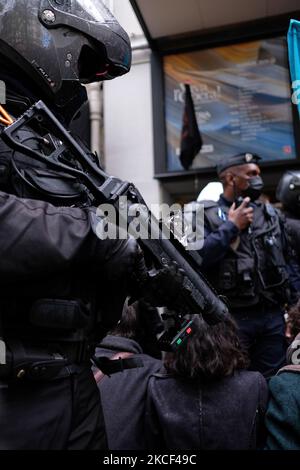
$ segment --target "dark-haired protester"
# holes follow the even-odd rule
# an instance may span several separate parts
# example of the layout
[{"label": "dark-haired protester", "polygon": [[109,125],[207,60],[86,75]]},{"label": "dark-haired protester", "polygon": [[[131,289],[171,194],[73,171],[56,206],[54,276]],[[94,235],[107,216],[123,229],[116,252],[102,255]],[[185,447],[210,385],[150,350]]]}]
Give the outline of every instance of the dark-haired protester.
[{"label": "dark-haired protester", "polygon": [[300,300],[291,308],[288,313],[286,334],[291,344],[287,353],[287,359],[288,365],[281,369],[269,382],[270,398],[266,415],[267,441],[266,449],[271,450],[300,450]]},{"label": "dark-haired protester", "polygon": [[210,327],[199,317],[194,317],[193,335],[176,351],[167,354],[164,361],[165,371],[151,377],[148,387],[146,423],[147,441],[148,449],[177,449],[254,449],[264,446],[263,418],[266,406],[268,392],[266,382],[261,373],[245,371],[247,360],[240,348],[235,325],[231,319]]},{"label": "dark-haired protester", "polygon": [[145,450],[145,411],[147,386],[150,375],[162,369],[161,354],[157,345],[156,336],[164,327],[156,309],[143,302],[139,301],[123,310],[122,317],[115,329],[103,339],[96,351],[96,357],[107,357],[114,360],[120,358],[126,361],[133,359],[140,359],[142,367],[136,367],[119,372],[113,374],[109,377],[97,371],[95,375],[102,400],[109,450]]},{"label": "dark-haired protester", "polygon": [[[295,339],[300,333],[300,300],[299,298],[298,302],[289,309],[286,321],[286,336],[288,343],[292,343]],[[288,354],[289,356],[289,351]]]}]

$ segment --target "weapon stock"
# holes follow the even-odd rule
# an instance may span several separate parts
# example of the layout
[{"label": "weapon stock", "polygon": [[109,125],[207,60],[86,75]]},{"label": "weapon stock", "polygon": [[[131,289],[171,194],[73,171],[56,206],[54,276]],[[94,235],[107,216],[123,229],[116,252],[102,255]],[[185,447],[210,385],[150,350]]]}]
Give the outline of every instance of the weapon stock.
[{"label": "weapon stock", "polygon": [[[123,213],[119,209],[118,203],[121,196],[127,196],[127,215],[134,204],[141,205],[145,208],[143,222],[147,231],[151,220],[151,232],[152,238],[142,238],[138,239],[139,244],[150,256],[156,268],[161,269],[169,267],[175,262],[184,274],[178,286],[181,296],[177,296],[178,304],[171,307],[180,313],[201,314],[208,323],[213,324],[223,320],[229,315],[227,306],[208,283],[200,272],[200,262],[197,253],[186,251],[183,245],[173,237],[165,238],[163,227],[151,213],[139,192],[132,184],[110,176],[97,166],[71,135],[67,131],[43,102],[39,101],[29,109],[18,119],[12,124],[4,129],[2,133],[3,140],[13,149],[41,162],[51,169],[75,177],[81,184],[81,190],[88,194],[88,199],[93,206],[105,203],[112,204],[121,218]],[[34,150],[21,142],[18,133],[25,128],[32,128],[45,145],[42,151]],[[130,222],[131,218],[129,216],[126,223]]]}]

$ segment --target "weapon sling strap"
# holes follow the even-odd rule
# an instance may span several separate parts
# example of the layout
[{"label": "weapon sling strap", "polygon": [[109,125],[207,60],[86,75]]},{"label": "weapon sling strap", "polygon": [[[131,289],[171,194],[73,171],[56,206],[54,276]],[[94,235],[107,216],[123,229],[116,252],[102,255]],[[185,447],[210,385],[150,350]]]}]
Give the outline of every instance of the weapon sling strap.
[{"label": "weapon sling strap", "polygon": [[106,375],[109,376],[114,373],[122,372],[126,369],[130,369],[142,367],[144,366],[142,359],[138,358],[132,358],[133,353],[127,352],[118,352],[110,358],[106,357],[93,357],[93,361],[98,369],[94,373],[94,377],[97,384],[103,379]]}]

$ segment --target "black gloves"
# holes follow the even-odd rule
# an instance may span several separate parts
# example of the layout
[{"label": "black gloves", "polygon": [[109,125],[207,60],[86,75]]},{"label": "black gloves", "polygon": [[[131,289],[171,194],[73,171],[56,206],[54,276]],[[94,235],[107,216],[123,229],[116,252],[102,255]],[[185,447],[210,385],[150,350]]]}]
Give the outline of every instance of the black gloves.
[{"label": "black gloves", "polygon": [[[102,220],[97,214],[97,210],[93,207],[88,209],[88,215],[91,229],[89,238],[85,242],[80,254],[88,263],[91,270],[104,279],[109,282],[120,281],[128,281],[134,271],[139,269],[137,265],[139,261],[143,256],[142,252],[136,240],[132,237],[124,239],[117,238],[121,233],[114,224],[109,224],[112,229],[111,234],[105,232],[102,226]],[[102,235],[106,235],[107,238],[102,239]],[[141,269],[144,269],[144,265]]]},{"label": "black gloves", "polygon": [[131,238],[124,240],[98,240],[96,249],[93,258],[93,265],[98,267],[107,282],[121,282],[125,281],[133,298],[138,300],[143,299],[154,307],[163,306],[167,306],[172,309],[178,308],[178,303],[182,304],[181,296],[184,278],[184,274],[175,263],[158,270],[153,269],[148,272],[142,250],[135,239]]},{"label": "black gloves", "polygon": [[159,307],[166,306],[171,309],[178,310],[178,307],[183,304],[182,299],[182,293],[184,281],[184,272],[174,263],[170,264],[162,269],[148,272],[146,277],[141,278],[140,283],[140,289],[142,296],[146,302],[148,302],[153,306]]},{"label": "black gloves", "polygon": [[135,239],[130,238],[125,240],[112,240],[108,239],[104,240],[98,240],[96,249],[93,258],[93,265],[101,271],[107,281],[116,281],[125,278],[129,279],[134,272],[137,278],[145,278],[147,275],[147,271],[144,260],[143,253]]}]

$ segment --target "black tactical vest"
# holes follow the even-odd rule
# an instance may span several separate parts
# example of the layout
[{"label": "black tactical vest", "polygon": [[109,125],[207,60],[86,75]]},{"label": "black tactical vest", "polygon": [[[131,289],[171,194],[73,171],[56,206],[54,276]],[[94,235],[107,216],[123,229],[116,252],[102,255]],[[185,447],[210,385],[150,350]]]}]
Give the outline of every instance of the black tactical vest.
[{"label": "black tactical vest", "polygon": [[[250,227],[240,233],[237,239],[233,241],[229,249],[222,260],[208,269],[205,273],[218,292],[226,296],[233,308],[254,305],[265,299],[273,303],[286,303],[288,292],[287,288],[288,278],[284,253],[285,245],[282,226],[280,217],[276,210],[270,205],[257,203],[254,212],[254,220]],[[205,207],[205,224],[211,233],[218,229],[227,218],[229,207],[213,201],[204,201]]]},{"label": "black tactical vest", "polygon": [[[33,281],[11,282],[5,285],[5,278],[2,282],[0,301],[0,318],[5,337],[5,340],[11,338],[33,342],[57,342],[76,343],[87,342],[93,336],[104,336],[97,333],[97,329],[101,330],[100,319],[102,315],[101,310],[96,304],[99,296],[99,280],[94,279],[89,273],[88,266],[77,262],[76,266],[70,266],[69,270],[55,276],[51,274],[47,277]],[[3,141],[0,134],[0,190],[21,197],[44,200],[58,206],[79,205],[85,205],[80,190],[75,179],[67,175],[55,173],[42,164],[18,152],[11,150]],[[40,141],[31,130],[20,132],[19,140],[26,141],[26,145],[34,149],[39,149],[46,144]],[[24,184],[24,177],[28,183]]]}]

